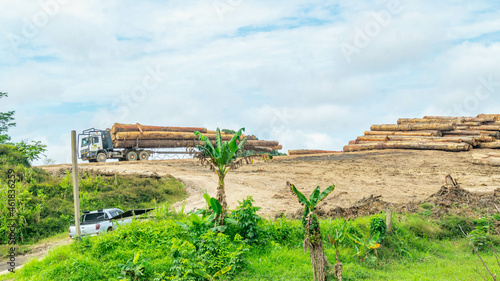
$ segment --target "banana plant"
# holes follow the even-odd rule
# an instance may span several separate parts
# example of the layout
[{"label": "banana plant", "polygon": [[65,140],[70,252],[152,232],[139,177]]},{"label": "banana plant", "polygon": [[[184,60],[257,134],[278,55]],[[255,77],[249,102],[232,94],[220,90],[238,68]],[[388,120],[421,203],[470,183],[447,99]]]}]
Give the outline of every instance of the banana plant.
[{"label": "banana plant", "polygon": [[380,233],[378,232],[373,235],[367,234],[360,238],[352,234],[348,233],[347,234],[348,237],[355,243],[355,247],[357,251],[356,255],[360,260],[364,260],[368,255],[371,250],[374,250],[376,255],[377,255],[377,249],[381,247],[381,244],[378,243]]},{"label": "banana plant", "polygon": [[339,246],[343,241],[347,235],[347,229],[349,224],[347,220],[343,220],[342,224],[340,228],[334,230],[334,232],[333,236],[328,235],[327,238],[334,247],[336,252],[336,263],[334,267],[334,276],[337,280],[342,281],[343,264],[341,263],[340,259]]},{"label": "banana plant", "polygon": [[[191,225],[185,224],[186,223],[176,222],[187,231],[200,231],[202,232],[208,229],[213,232],[224,232],[228,226],[224,225],[218,225],[217,221],[220,216],[222,212],[222,206],[215,198],[211,197],[206,193],[204,193],[203,196],[206,201],[207,205],[206,209],[201,209],[197,210],[189,216],[189,218]],[[226,218],[226,222],[230,224],[238,224],[235,220],[231,218]]]},{"label": "banana plant", "polygon": [[288,182],[287,183],[287,184],[290,188],[292,192],[296,195],[300,203],[305,207],[304,211],[303,218],[308,217],[309,213],[314,212],[314,209],[317,205],[320,202],[324,199],[334,190],[335,186],[333,185],[332,185],[328,187],[322,192],[320,192],[320,188],[318,185],[317,187],[311,194],[308,200],[306,196],[305,196],[299,191],[297,189],[294,185]]},{"label": "banana plant", "polygon": [[330,264],[323,250],[323,243],[320,228],[319,221],[314,211],[317,204],[327,197],[334,189],[334,185],[329,186],[321,193],[319,185],[311,194],[308,200],[294,185],[287,181],[287,184],[291,190],[297,197],[299,201],[304,207],[304,212],[302,222],[306,235],[304,242],[304,251],[307,251],[308,247],[310,250],[310,255],[315,281],[325,281],[330,271]]},{"label": "banana plant", "polygon": [[231,169],[236,169],[245,163],[249,165],[252,161],[251,157],[236,158],[236,153],[244,148],[244,146],[247,140],[246,137],[240,140],[244,127],[237,131],[229,141],[222,141],[221,133],[218,127],[216,131],[215,147],[209,138],[197,131],[193,133],[200,138],[198,139],[203,142],[203,145],[197,145],[198,152],[195,157],[199,159],[202,165],[209,166],[211,170],[217,174],[219,182],[218,185],[216,197],[222,208],[221,212],[216,216],[220,225],[223,225],[227,210],[227,203],[225,193],[225,186],[224,181],[227,174]]},{"label": "banana plant", "polygon": [[343,220],[342,224],[339,228],[334,230],[334,232],[333,236],[328,235],[327,237],[330,242],[334,247],[336,251],[336,258],[338,262],[339,260],[339,246],[343,241],[347,235],[347,229],[349,224],[347,220]]}]

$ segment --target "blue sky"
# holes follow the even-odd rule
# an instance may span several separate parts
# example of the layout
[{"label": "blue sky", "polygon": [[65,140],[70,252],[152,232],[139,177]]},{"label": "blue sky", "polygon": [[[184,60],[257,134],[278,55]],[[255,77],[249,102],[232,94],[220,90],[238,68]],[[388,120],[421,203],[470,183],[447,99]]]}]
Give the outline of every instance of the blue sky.
[{"label": "blue sky", "polygon": [[14,140],[40,140],[48,145],[47,157],[61,163],[70,163],[69,135],[71,130],[81,131],[90,127],[105,128],[116,122],[174,126],[202,126],[212,129],[245,127],[249,134],[280,141],[285,149],[312,148],[338,150],[373,124],[395,123],[398,117],[421,117],[425,115],[461,115],[474,116],[480,113],[500,113],[500,3],[492,1],[267,1],[237,0],[179,1],[111,1],[43,0],[2,0],[0,5],[0,90],[10,95],[0,100],[0,111],[15,110],[17,126],[9,131]]}]

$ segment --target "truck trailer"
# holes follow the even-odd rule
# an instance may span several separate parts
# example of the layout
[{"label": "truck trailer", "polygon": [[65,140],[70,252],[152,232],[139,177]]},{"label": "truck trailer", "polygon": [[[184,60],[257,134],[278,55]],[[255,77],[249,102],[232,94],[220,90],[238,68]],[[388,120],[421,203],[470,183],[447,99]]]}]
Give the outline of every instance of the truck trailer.
[{"label": "truck trailer", "polygon": [[[167,127],[123,124],[115,123],[111,129],[103,130],[93,128],[85,130],[78,136],[79,148],[79,158],[86,161],[93,162],[104,162],[108,159],[116,159],[120,161],[124,161],[149,160],[151,153],[181,153],[185,154],[190,152],[159,151],[159,149],[172,148],[192,148],[203,144],[193,132],[197,131],[201,132],[215,144],[216,132],[207,130],[206,128],[190,127]],[[254,136],[249,136],[244,149],[267,152],[283,148],[277,141],[272,141],[256,140]],[[221,133],[221,137],[223,141],[231,139],[233,134],[225,133]]]}]

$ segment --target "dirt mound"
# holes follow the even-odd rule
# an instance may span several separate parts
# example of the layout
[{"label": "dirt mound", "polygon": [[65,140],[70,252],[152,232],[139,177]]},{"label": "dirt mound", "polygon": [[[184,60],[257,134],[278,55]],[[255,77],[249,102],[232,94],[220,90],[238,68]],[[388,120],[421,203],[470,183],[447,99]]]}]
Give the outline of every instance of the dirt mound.
[{"label": "dirt mound", "polygon": [[345,208],[339,207],[333,208],[326,212],[326,217],[339,218],[345,218],[350,219],[361,216],[373,215],[381,211],[393,206],[393,204],[386,202],[381,199],[382,195],[375,196],[371,195],[362,199],[354,203],[353,206]]},{"label": "dirt mound", "polygon": [[[371,195],[356,202],[350,207],[344,208],[340,207],[332,208],[326,212],[321,209],[317,210],[317,214],[323,217],[352,219],[358,217],[376,214],[388,209],[391,209],[399,213],[413,213],[421,211],[420,205],[426,203],[433,207],[433,215],[438,217],[444,214],[464,214],[464,210],[471,212],[479,211],[484,212],[500,211],[496,209],[500,201],[500,188],[495,190],[494,195],[480,195],[469,192],[463,188],[448,174],[445,178],[445,184],[435,193],[424,200],[406,203],[390,203],[382,200],[382,195]],[[302,210],[298,210],[293,217],[300,217]]]}]

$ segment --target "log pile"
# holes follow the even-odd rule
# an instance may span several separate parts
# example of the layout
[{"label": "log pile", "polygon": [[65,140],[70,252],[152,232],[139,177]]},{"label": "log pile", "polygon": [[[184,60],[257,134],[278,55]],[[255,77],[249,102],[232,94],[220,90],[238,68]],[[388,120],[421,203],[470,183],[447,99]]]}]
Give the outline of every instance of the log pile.
[{"label": "log pile", "polygon": [[473,155],[473,159],[472,162],[473,164],[484,165],[496,166],[500,166],[500,153],[490,153],[486,154],[477,154]]},{"label": "log pile", "polygon": [[[115,123],[110,130],[111,139],[114,147],[119,148],[174,148],[193,147],[203,144],[194,133],[196,130],[204,134],[215,146],[216,132],[208,129],[199,127],[175,127],[149,126],[138,124],[125,124]],[[262,152],[271,152],[282,148],[278,141],[274,141],[256,140],[255,136],[243,136],[241,138],[247,137],[247,142],[245,146],[245,150],[252,150]],[[222,141],[228,141],[235,135],[221,132]]]},{"label": "log pile", "polygon": [[301,155],[318,154],[324,154],[339,153],[339,151],[321,150],[303,149],[300,149],[296,150],[288,150],[288,155]]},{"label": "log pile", "polygon": [[383,149],[409,149],[432,150],[457,151],[467,151],[473,148],[500,148],[500,114],[480,114],[474,117],[425,116],[422,118],[399,118],[396,124],[372,125],[369,131],[365,131],[363,136],[360,136],[355,140],[350,141],[348,145],[344,146],[344,152]]}]

